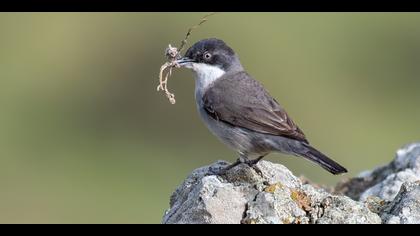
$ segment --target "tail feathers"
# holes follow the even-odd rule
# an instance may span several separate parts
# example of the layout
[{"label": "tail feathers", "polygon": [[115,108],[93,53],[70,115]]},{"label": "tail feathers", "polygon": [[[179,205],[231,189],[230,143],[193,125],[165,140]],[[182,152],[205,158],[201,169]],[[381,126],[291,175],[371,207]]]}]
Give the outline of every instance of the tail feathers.
[{"label": "tail feathers", "polygon": [[311,146],[307,144],[304,144],[305,148],[305,151],[301,151],[297,154],[319,165],[326,170],[335,175],[336,175],[348,172],[346,168],[345,168],[322,153]]}]

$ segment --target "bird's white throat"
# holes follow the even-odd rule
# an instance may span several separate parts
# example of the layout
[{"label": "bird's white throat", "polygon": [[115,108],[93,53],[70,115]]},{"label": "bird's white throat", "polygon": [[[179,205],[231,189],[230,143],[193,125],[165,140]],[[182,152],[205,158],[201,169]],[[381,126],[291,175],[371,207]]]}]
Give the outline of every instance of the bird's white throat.
[{"label": "bird's white throat", "polygon": [[202,63],[195,63],[191,65],[191,69],[195,72],[196,80],[195,84],[195,88],[196,98],[201,97],[209,85],[210,85],[224,74],[225,74],[225,71],[218,67]]}]

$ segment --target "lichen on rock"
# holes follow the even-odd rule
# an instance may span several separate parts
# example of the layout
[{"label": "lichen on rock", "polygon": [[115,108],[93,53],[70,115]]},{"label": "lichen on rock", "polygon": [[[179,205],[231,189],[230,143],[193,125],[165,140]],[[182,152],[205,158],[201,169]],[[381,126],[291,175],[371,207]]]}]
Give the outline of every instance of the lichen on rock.
[{"label": "lichen on rock", "polygon": [[163,223],[200,224],[307,224],[367,224],[390,223],[420,223],[420,144],[413,144],[405,147],[397,152],[396,158],[389,164],[364,173],[355,178],[346,181],[339,184],[332,193],[326,189],[294,176],[291,171],[282,165],[264,161],[258,162],[257,167],[262,171],[258,174],[254,169],[244,164],[236,166],[222,175],[214,175],[215,171],[228,166],[227,162],[219,161],[211,165],[197,169],[180,185],[171,197],[170,206],[163,218]]}]

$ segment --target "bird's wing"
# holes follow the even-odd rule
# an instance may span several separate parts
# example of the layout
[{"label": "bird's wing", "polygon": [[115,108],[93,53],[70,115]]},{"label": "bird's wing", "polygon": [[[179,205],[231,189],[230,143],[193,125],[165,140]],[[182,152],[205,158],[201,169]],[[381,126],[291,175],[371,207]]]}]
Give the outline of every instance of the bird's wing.
[{"label": "bird's wing", "polygon": [[252,78],[245,72],[237,72],[233,74],[226,74],[221,78],[217,80],[207,89],[202,98],[205,111],[212,117],[217,120],[236,126],[262,133],[273,135],[283,136],[302,141],[307,143],[304,133],[299,128],[291,119],[282,107],[268,93],[260,83]]}]

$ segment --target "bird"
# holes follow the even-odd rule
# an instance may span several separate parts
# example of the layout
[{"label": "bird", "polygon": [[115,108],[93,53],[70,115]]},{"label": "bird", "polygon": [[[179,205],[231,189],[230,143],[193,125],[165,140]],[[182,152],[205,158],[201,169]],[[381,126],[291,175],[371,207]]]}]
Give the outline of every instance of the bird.
[{"label": "bird", "polygon": [[195,99],[198,112],[202,120],[210,131],[225,144],[238,153],[239,157],[235,162],[227,167],[224,171],[228,170],[242,163],[255,167],[257,163],[267,155],[274,152],[301,157],[317,164],[334,175],[346,173],[347,169],[325,155],[310,144],[303,132],[290,117],[283,107],[271,96],[261,83],[253,78],[246,72],[234,50],[226,44],[223,40],[215,38],[209,38],[198,41],[185,52],[184,56],[175,61],[179,66],[192,70],[195,78]]}]

